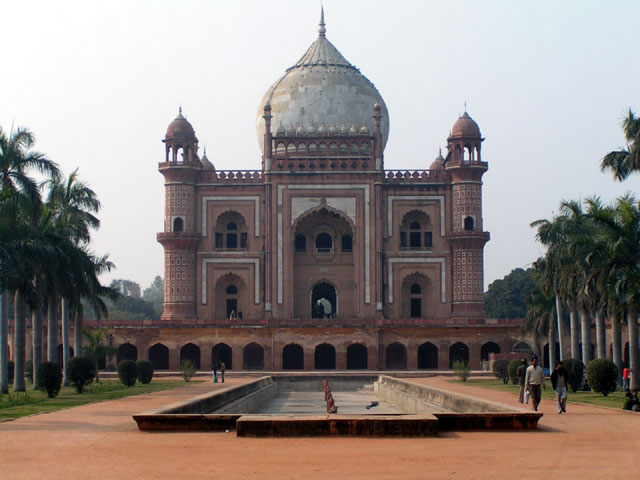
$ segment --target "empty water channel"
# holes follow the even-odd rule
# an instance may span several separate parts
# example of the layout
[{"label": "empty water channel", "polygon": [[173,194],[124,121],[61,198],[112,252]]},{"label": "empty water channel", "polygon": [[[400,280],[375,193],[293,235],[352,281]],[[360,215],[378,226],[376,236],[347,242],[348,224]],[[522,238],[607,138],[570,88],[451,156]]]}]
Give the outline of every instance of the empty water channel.
[{"label": "empty water channel", "polygon": [[[133,416],[141,431],[216,431],[235,430],[238,436],[303,436],[326,435],[388,436],[431,436],[443,431],[460,430],[478,430],[535,429],[542,414],[480,399],[384,375],[319,375],[282,374],[262,377],[244,384],[220,390]],[[328,414],[324,380],[327,380],[337,412]]]}]

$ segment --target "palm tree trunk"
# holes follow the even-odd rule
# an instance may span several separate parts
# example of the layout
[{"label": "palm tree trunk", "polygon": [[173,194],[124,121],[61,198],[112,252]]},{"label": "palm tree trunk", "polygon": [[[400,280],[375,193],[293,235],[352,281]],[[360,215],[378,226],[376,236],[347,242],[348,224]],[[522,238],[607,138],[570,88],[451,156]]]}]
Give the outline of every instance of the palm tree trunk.
[{"label": "palm tree trunk", "polygon": [[69,357],[69,306],[68,299],[63,297],[62,302],[62,334],[63,356],[63,386],[69,386],[69,381],[67,372],[67,368]]},{"label": "palm tree trunk", "polygon": [[607,345],[606,334],[606,322],[605,315],[604,311],[600,310],[596,316],[596,330],[597,352],[597,358],[602,359],[607,359],[607,353],[606,349]]},{"label": "palm tree trunk", "polygon": [[549,325],[548,341],[549,349],[549,356],[548,363],[547,367],[552,369],[557,355],[556,348],[556,327],[554,322],[550,322]]},{"label": "palm tree trunk", "polygon": [[640,367],[638,353],[638,318],[636,313],[632,310],[630,310],[628,316],[629,346],[630,369],[632,369],[631,390],[635,390],[640,388],[640,383],[639,379]]},{"label": "palm tree trunk", "polygon": [[560,360],[562,360],[564,356],[564,328],[562,314],[563,314],[562,303],[559,295],[556,295],[556,307],[557,327],[559,347],[559,351],[560,355],[559,356]]},{"label": "palm tree trunk", "polygon": [[32,326],[33,356],[32,360],[33,364],[33,389],[38,391],[39,387],[37,380],[37,372],[42,362],[42,312],[40,307],[32,311]]},{"label": "palm tree trunk", "polygon": [[9,394],[8,379],[8,295],[5,289],[0,294],[0,392],[3,394]]},{"label": "palm tree trunk", "polygon": [[57,362],[57,334],[58,324],[57,320],[58,302],[55,294],[53,294],[48,298],[47,321],[47,333],[48,337],[47,342],[47,361],[52,362]]},{"label": "palm tree trunk", "polygon": [[579,359],[580,357],[579,342],[580,344],[580,328],[578,311],[576,306],[574,302],[571,307],[570,317],[571,339],[571,358],[575,359]]},{"label": "palm tree trunk", "polygon": [[580,315],[581,326],[582,354],[582,361],[585,366],[591,361],[591,317],[588,312],[581,310]]},{"label": "palm tree trunk", "polygon": [[16,290],[14,300],[14,350],[13,355],[15,367],[14,384],[14,392],[22,392],[26,390],[25,385],[24,373],[25,363],[26,331],[25,324],[26,308],[24,298],[21,291]]},{"label": "palm tree trunk", "polygon": [[613,359],[612,359],[618,370],[617,381],[618,384],[621,384],[621,377],[623,372],[622,351],[622,344],[621,323],[617,313],[613,312],[611,316],[612,328],[612,353]]},{"label": "palm tree trunk", "polygon": [[83,357],[83,314],[81,309],[77,308],[75,311],[74,324],[74,356],[79,357]]}]

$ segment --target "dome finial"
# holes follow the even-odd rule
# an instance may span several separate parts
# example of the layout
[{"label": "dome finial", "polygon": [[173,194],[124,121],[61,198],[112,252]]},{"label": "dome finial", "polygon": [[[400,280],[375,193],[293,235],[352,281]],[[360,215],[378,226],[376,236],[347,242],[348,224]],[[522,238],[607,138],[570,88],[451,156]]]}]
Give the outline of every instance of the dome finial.
[{"label": "dome finial", "polygon": [[324,37],[326,32],[325,24],[324,19],[324,12],[323,5],[321,5],[321,16],[318,29],[320,37]]}]

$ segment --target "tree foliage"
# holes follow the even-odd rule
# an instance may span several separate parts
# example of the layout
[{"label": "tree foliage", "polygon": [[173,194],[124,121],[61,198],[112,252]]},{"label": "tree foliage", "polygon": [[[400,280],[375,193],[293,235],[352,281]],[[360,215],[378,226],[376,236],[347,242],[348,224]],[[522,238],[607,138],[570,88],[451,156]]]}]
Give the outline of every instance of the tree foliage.
[{"label": "tree foliage", "polygon": [[524,318],[527,310],[526,305],[526,300],[536,286],[532,267],[526,270],[517,267],[502,279],[496,280],[490,284],[485,295],[485,306],[487,316],[491,318]]},{"label": "tree foliage", "polygon": [[618,372],[617,368],[613,362],[607,359],[596,359],[587,364],[586,374],[587,380],[592,390],[605,396],[616,391],[617,385],[617,380]]},{"label": "tree foliage", "polygon": [[67,368],[67,372],[70,382],[76,389],[78,393],[82,394],[85,386],[91,383],[95,377],[96,371],[93,361],[91,359],[84,357],[75,357],[69,360]]}]

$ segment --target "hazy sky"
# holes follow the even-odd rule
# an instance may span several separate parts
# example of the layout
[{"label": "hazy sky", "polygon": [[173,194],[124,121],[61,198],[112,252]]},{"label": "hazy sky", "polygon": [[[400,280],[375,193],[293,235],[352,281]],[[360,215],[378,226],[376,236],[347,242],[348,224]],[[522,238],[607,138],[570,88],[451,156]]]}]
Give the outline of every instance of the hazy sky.
[{"label": "hazy sky", "polygon": [[[598,170],[604,153],[625,144],[619,123],[627,108],[640,109],[640,69],[639,46],[640,1],[452,1],[324,0],[328,39],[377,86],[389,109],[391,128],[385,155],[385,168],[428,168],[467,101],[469,114],[479,123],[484,138],[483,159],[489,163],[484,185],[484,226],[492,235],[485,249],[485,284],[535,260],[541,252],[529,223],[557,212],[560,200],[598,194],[608,201],[630,190],[640,195],[640,177],[618,184]],[[164,157],[162,139],[180,104],[216,169],[260,169],[260,155],[255,130],[255,116],[260,99],[271,84],[300,57],[317,36],[320,0],[286,0],[47,2],[0,0],[2,60],[0,68],[0,125],[7,130],[14,124],[29,127],[36,135],[38,149],[60,164],[66,175],[79,166],[79,175],[95,189],[103,205],[101,230],[95,234],[94,249],[99,253],[108,253],[118,269],[107,278],[129,278],[146,287],[163,269],[162,248],[154,237],[163,227],[164,181],[156,166]]]}]

